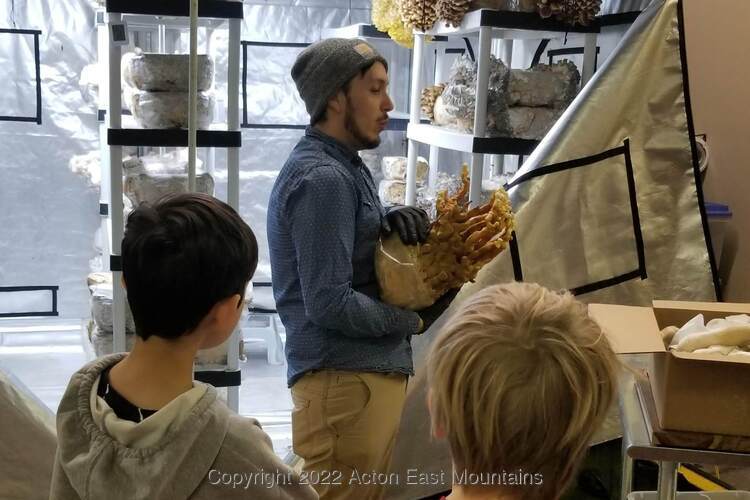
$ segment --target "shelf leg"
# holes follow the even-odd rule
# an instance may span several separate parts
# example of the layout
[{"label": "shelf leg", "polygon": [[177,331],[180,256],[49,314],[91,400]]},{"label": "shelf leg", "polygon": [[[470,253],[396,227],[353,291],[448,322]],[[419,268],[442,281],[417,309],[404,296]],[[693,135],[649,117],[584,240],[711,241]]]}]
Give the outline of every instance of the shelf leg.
[{"label": "shelf leg", "polygon": [[[503,39],[501,40],[492,40],[493,50],[493,54],[500,58],[507,68],[512,69],[513,58],[514,40],[510,39]],[[505,174],[506,170],[505,166],[506,160],[506,155],[492,155],[491,161],[490,176],[501,176]],[[500,43],[496,54],[494,45],[498,42]]]},{"label": "shelf leg", "polygon": [[621,500],[626,500],[631,491],[632,486],[633,468],[633,459],[628,455],[625,438],[623,438],[622,461],[621,497],[620,495]]},{"label": "shelf leg", "polygon": [[437,184],[439,168],[439,147],[431,145],[429,149],[429,166],[428,185],[430,190],[434,190]]},{"label": "shelf leg", "polygon": [[[422,86],[421,78],[425,39],[425,35],[421,33],[414,33],[414,42],[410,96],[410,124],[420,124],[421,110],[420,102]],[[418,152],[418,144],[412,140],[408,141],[407,161],[406,184],[405,205],[416,205],[416,167]]]},{"label": "shelf leg", "polygon": [[[227,103],[227,127],[229,131],[240,131],[239,114],[240,46],[241,20],[232,18],[229,22]],[[239,148],[227,148],[227,172],[228,176],[227,193],[227,203],[239,212]],[[227,357],[227,369],[231,371],[239,370],[239,364],[241,329],[237,327],[232,335],[228,348]],[[240,386],[227,387],[227,407],[239,413],[239,400]]]},{"label": "shelf leg", "polygon": [[[163,23],[159,23],[157,26],[157,47],[156,52],[161,53],[167,53],[167,34],[166,25]],[[167,152],[165,147],[158,147],[158,154],[163,157]]]},{"label": "shelf leg", "polygon": [[659,500],[675,500],[676,494],[676,488],[678,463],[674,462],[659,462],[658,497]]},{"label": "shelf leg", "polygon": [[509,69],[512,68],[513,53],[514,47],[514,39],[504,39],[502,46],[502,54],[501,58],[503,62]]},{"label": "shelf leg", "polygon": [[[111,223],[110,246],[111,255],[121,256],[121,246],[124,230],[123,212],[122,163],[122,146],[109,146],[109,157],[110,219]],[[121,98],[121,48],[113,43],[108,33],[109,76],[107,120],[110,128],[121,128],[121,111],[122,107]],[[126,352],[125,309],[125,292],[121,282],[122,276],[121,271],[112,271],[113,297],[112,307],[113,319],[113,352]],[[122,23],[122,17],[119,13],[107,13],[108,32],[112,25]]]},{"label": "shelf leg", "polygon": [[496,155],[491,155],[491,161],[490,176],[498,176],[504,174],[505,170],[504,166],[505,160],[505,155],[500,155],[494,154]]},{"label": "shelf leg", "polygon": [[[447,70],[445,62],[446,56],[446,43],[436,43],[435,54],[435,71],[433,79],[434,85],[442,84],[447,78],[446,74]],[[434,190],[437,184],[439,169],[439,159],[440,147],[431,145],[429,151],[429,168],[428,185],[430,190]]]},{"label": "shelf leg", "polygon": [[[111,243],[110,219],[112,210],[109,188],[111,184],[110,179],[110,156],[107,141],[107,122],[105,118],[105,122],[99,124],[99,138],[101,163],[100,198],[100,204],[106,205],[108,211],[107,215],[101,217],[102,245],[102,252],[103,260],[102,270],[108,269],[107,257],[112,254]],[[99,109],[106,109],[107,104],[101,103]],[[104,88],[105,84],[99,87]]]},{"label": "shelf leg", "polygon": [[[477,81],[474,124],[473,134],[477,137],[484,137],[486,132],[487,112],[487,95],[489,79],[489,67],[491,47],[491,36],[492,28],[486,27],[481,27],[479,34],[479,43]],[[481,196],[484,160],[484,154],[473,154],[470,176],[469,202],[473,205],[478,204]]]},{"label": "shelf leg", "polygon": [[435,51],[435,72],[433,81],[435,85],[443,83],[447,80],[449,68],[446,64],[446,47],[447,43],[437,41]]},{"label": "shelf leg", "polygon": [[[227,371],[234,371],[239,370],[239,352],[241,333],[241,328],[237,327],[232,334],[232,335],[227,347]],[[227,388],[227,406],[235,412],[239,413],[239,386],[232,386]]]},{"label": "shelf leg", "polygon": [[231,386],[227,388],[227,404],[228,408],[232,410],[236,413],[239,413],[239,396],[240,386]]},{"label": "shelf leg", "polygon": [[[229,131],[239,131],[239,89],[240,41],[241,19],[230,19],[229,25],[228,70],[227,99],[227,126]],[[227,194],[227,203],[239,212],[239,148],[227,148],[227,171],[228,175]]]},{"label": "shelf leg", "polygon": [[595,71],[597,42],[597,33],[587,33],[584,37],[584,53],[582,73],[581,79],[582,87],[585,86],[592,77]]},{"label": "shelf leg", "polygon": [[469,201],[471,206],[479,205],[481,197],[483,175],[485,155],[483,154],[473,153],[472,158],[470,172],[470,178]]},{"label": "shelf leg", "polygon": [[188,120],[188,192],[195,192],[196,188],[196,156],[197,134],[197,75],[198,71],[197,64],[197,44],[198,32],[197,28],[198,0],[190,0],[190,22],[189,43],[190,47],[189,60],[189,97]]}]

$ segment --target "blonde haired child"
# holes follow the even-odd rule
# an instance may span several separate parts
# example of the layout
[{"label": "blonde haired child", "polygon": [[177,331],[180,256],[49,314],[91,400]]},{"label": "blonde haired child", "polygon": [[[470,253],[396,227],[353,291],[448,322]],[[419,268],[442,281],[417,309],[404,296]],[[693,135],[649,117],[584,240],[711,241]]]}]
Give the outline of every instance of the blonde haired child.
[{"label": "blonde haired child", "polygon": [[603,421],[615,396],[618,361],[600,327],[589,317],[585,306],[568,293],[556,293],[532,283],[508,283],[487,288],[473,296],[450,319],[434,343],[427,364],[430,393],[429,402],[433,436],[448,439],[454,463],[453,490],[448,499],[494,498],[557,500],[565,491],[584,457],[593,434]]}]

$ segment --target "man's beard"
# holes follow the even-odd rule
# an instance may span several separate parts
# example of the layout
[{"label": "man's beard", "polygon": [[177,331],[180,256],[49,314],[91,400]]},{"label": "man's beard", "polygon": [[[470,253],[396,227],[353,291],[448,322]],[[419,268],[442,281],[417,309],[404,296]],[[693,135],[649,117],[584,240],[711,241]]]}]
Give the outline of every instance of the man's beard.
[{"label": "man's beard", "polygon": [[345,116],[345,129],[349,132],[356,143],[356,150],[364,150],[373,149],[379,146],[381,142],[379,135],[373,140],[365,136],[358,126],[354,118],[354,110],[351,101],[347,95],[347,106]]}]

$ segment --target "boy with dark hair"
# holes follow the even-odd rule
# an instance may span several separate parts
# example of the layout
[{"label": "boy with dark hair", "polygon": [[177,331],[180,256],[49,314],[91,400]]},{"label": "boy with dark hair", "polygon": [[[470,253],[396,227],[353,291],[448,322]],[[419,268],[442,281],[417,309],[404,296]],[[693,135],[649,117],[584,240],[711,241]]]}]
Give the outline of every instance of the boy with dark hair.
[{"label": "boy with dark hair", "polygon": [[257,266],[257,242],[251,230],[231,207],[209,195],[191,194],[166,196],[152,206],[141,205],[129,215],[122,247],[123,277],[136,326],[137,339],[131,353],[104,356],[85,366],[73,376],[58,409],[57,424],[59,441],[51,488],[51,499],[93,499],[316,498],[312,487],[300,484],[299,477],[275,456],[269,439],[256,420],[236,416],[218,399],[215,388],[193,381],[193,363],[198,350],[218,346],[230,336],[241,315],[244,291]]}]

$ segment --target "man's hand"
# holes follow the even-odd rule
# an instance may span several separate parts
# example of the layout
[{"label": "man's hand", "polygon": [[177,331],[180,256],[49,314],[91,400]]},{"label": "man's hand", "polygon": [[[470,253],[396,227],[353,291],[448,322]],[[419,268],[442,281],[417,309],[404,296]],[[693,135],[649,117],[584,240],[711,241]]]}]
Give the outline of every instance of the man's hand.
[{"label": "man's hand", "polygon": [[383,219],[381,227],[383,235],[388,236],[395,229],[398,233],[402,242],[407,245],[415,245],[418,243],[423,243],[426,239],[431,225],[427,213],[423,210],[415,207],[407,206],[394,206],[387,211],[386,215]]},{"label": "man's hand", "polygon": [[417,312],[421,319],[423,325],[420,333],[427,331],[430,327],[443,313],[450,305],[461,288],[453,288],[448,291],[442,296],[439,298],[430,306]]}]

